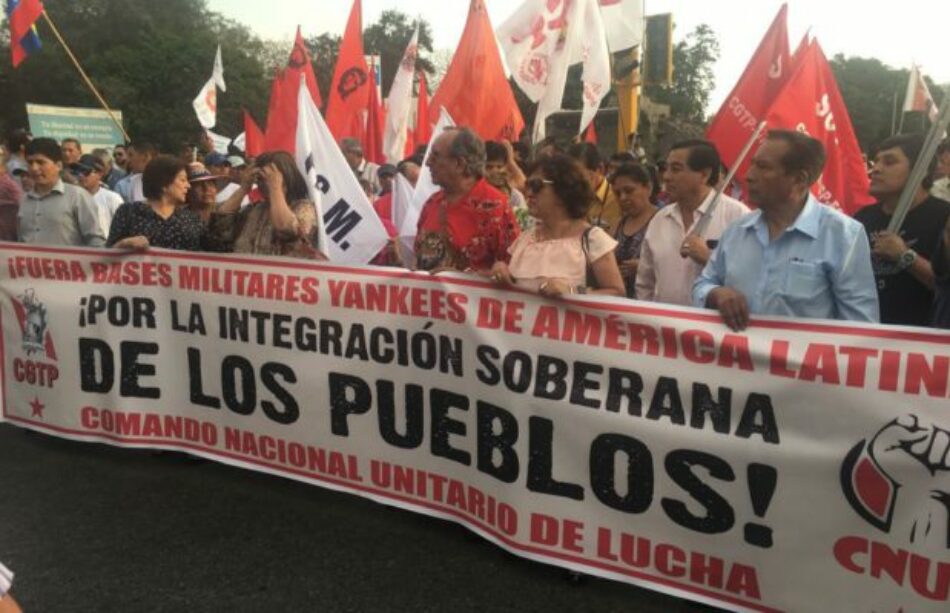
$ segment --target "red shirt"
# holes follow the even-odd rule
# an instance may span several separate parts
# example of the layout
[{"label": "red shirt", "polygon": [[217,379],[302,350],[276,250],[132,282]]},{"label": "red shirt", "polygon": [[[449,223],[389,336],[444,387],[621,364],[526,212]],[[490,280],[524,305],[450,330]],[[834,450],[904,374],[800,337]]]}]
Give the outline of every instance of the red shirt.
[{"label": "red shirt", "polygon": [[509,261],[508,248],[520,234],[520,227],[510,206],[508,197],[492,186],[484,179],[480,179],[462,199],[448,204],[443,191],[439,191],[429,198],[420,214],[415,248],[418,269],[429,270],[444,267],[460,269],[472,268],[481,270],[490,269],[495,261]]}]

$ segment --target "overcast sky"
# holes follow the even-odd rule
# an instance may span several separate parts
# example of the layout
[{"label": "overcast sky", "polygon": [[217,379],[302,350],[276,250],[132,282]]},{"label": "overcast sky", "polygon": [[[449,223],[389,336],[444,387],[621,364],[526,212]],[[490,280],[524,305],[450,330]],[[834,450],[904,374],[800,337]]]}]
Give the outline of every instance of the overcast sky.
[{"label": "overcast sky", "polygon": [[[939,83],[950,83],[950,57],[946,42],[950,36],[950,3],[946,0],[901,0],[897,2],[872,2],[868,0],[788,0],[790,39],[793,48],[809,26],[829,57],[837,53],[877,58],[894,67],[909,67],[912,61],[918,63],[926,74]],[[716,67],[717,80],[711,101],[712,111],[718,107],[731,89],[781,4],[783,0],[718,0],[711,2],[696,0],[646,0],[646,14],[673,13],[676,26],[675,39],[679,40],[701,23],[707,23],[717,34],[721,47],[721,57]],[[298,23],[307,36],[326,32],[342,34],[351,4],[348,0],[208,0],[209,7],[246,25],[266,39],[291,40]],[[436,48],[454,49],[463,29],[469,0],[363,0],[364,27],[377,20],[382,11],[393,7],[411,15],[422,15],[433,27]],[[485,0],[495,27],[509,16],[519,4],[518,0]]]}]

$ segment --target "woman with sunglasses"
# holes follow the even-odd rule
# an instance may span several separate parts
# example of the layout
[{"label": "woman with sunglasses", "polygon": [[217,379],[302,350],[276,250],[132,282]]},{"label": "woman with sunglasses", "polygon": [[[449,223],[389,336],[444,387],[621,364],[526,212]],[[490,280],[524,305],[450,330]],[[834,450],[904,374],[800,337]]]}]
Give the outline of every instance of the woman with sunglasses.
[{"label": "woman with sunglasses", "polygon": [[525,184],[528,210],[537,221],[535,228],[522,234],[510,248],[511,264],[499,262],[491,269],[494,282],[522,287],[549,297],[587,293],[616,296],[625,295],[624,284],[614,253],[617,242],[602,229],[587,223],[587,213],[595,197],[588,181],[580,166],[568,156],[559,154],[541,158]]}]

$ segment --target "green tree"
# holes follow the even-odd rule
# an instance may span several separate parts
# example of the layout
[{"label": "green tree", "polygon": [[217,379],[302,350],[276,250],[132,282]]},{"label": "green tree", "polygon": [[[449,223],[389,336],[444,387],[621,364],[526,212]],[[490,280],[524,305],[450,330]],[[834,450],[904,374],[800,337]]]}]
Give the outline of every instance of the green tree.
[{"label": "green tree", "polygon": [[673,82],[671,86],[648,85],[644,87],[644,94],[656,103],[670,105],[671,118],[700,123],[706,121],[706,110],[711,92],[715,85],[714,65],[719,58],[720,50],[718,39],[712,29],[707,24],[700,24],[673,48]]},{"label": "green tree", "polygon": [[[377,21],[366,28],[363,33],[364,51],[367,55],[379,55],[383,77],[382,90],[384,99],[388,95],[399,64],[415,28],[415,22],[407,15],[397,10],[385,10]],[[325,33],[318,36],[309,38],[306,43],[313,60],[316,77],[323,96],[328,98],[342,37]],[[426,51],[432,52],[431,26],[424,20],[420,20],[419,47],[419,56],[417,60],[417,68],[431,74],[434,70],[433,62],[422,53]]]},{"label": "green tree", "polygon": [[[381,15],[379,20],[364,30],[364,48],[367,54],[380,55],[383,78],[382,86],[383,96],[387,96],[406,48],[414,32],[416,24],[408,15],[397,10],[386,10]],[[433,46],[431,28],[427,21],[420,19],[418,44],[419,52],[416,65],[417,70],[424,70],[431,75],[434,67],[430,61],[423,52],[432,52]]]},{"label": "green tree", "polygon": [[[861,148],[866,151],[871,151],[875,145],[894,133],[900,128],[902,111],[910,70],[893,68],[874,58],[850,57],[838,54],[830,62]],[[904,119],[903,132],[919,132],[930,128],[922,113],[907,113]],[[943,91],[925,76],[929,88],[937,103],[942,100]]]},{"label": "green tree", "polygon": [[[264,45],[245,28],[207,9],[203,0],[164,0],[160,3],[149,0],[46,0],[45,7],[92,79],[110,105],[123,111],[125,126],[133,139],[153,140],[168,151],[175,151],[184,142],[194,141],[201,130],[190,103],[210,76],[216,47],[221,44],[228,91],[219,95],[217,132],[233,136],[242,131],[242,106],[262,117],[267,104],[268,80],[260,60]],[[42,20],[38,25],[44,48],[14,71],[8,62],[0,62],[0,125],[6,133],[11,127],[26,125],[25,106],[27,102],[68,106],[99,107],[98,103],[83,83],[66,54]],[[9,57],[9,40],[3,40],[0,54]]]}]

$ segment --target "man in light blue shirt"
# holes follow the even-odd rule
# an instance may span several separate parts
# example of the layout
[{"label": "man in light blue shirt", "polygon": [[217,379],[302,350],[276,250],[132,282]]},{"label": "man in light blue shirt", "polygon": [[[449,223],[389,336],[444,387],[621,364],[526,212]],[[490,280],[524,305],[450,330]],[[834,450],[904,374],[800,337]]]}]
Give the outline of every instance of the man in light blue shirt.
[{"label": "man in light blue shirt", "polygon": [[693,305],[717,309],[732,330],[745,329],[751,314],[879,322],[879,308],[868,240],[861,224],[839,212],[819,203],[808,190],[819,177],[825,164],[824,146],[818,141],[799,132],[772,130],[753,158],[747,177],[749,200],[760,209],[741,218],[726,229],[715,252],[693,287]]}]

